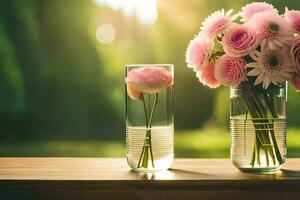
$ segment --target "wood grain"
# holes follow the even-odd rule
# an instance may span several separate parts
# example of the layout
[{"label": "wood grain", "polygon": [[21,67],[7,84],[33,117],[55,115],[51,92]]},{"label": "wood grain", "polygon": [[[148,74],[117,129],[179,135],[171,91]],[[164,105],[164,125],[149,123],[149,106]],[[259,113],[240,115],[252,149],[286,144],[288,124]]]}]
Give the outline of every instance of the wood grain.
[{"label": "wood grain", "polygon": [[7,197],[4,199],[115,199],[227,199],[276,199],[281,199],[288,196],[291,199],[300,199],[300,159],[288,159],[282,170],[272,174],[249,174],[239,172],[228,159],[176,159],[170,170],[156,173],[137,173],[130,171],[125,159],[119,158],[0,158],[0,197]]}]

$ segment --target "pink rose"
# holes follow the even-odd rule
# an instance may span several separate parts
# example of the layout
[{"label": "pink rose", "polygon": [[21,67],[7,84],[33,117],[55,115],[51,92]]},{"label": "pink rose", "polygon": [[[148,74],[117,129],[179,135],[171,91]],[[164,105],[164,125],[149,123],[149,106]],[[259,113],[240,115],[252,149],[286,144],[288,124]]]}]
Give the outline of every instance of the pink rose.
[{"label": "pink rose", "polygon": [[228,30],[225,34],[222,39],[223,48],[226,54],[233,57],[241,57],[246,55],[253,51],[258,45],[258,43],[257,38],[253,30],[247,27],[242,25],[238,25]]},{"label": "pink rose", "polygon": [[295,74],[293,78],[292,83],[296,89],[297,92],[300,92],[300,73],[296,74]]},{"label": "pink rose", "polygon": [[288,9],[287,7],[284,15],[284,19],[286,19],[289,24],[298,32],[300,32],[300,11],[298,10],[288,10]]},{"label": "pink rose", "polygon": [[246,74],[245,63],[244,59],[241,58],[231,57],[225,54],[217,61],[215,71],[215,75],[217,80],[224,85],[229,86],[235,86],[239,85],[242,81],[246,79]]},{"label": "pink rose", "polygon": [[196,75],[199,79],[199,80],[202,84],[211,88],[216,88],[220,86],[220,82],[216,79],[214,71],[215,71],[215,64],[209,64],[209,65],[203,68],[202,69],[201,71],[197,71],[196,74]]},{"label": "pink rose", "polygon": [[300,72],[300,36],[297,36],[293,42],[291,49],[292,50],[290,50],[294,61],[296,65],[296,71],[299,72]]},{"label": "pink rose", "polygon": [[209,58],[212,51],[213,46],[213,42],[212,39],[209,38],[204,36],[205,35],[199,35],[199,36],[195,38],[189,43],[186,53],[186,61],[188,65],[188,67],[192,68],[196,71],[199,70],[204,67],[208,66],[209,62]]},{"label": "pink rose", "polygon": [[130,85],[128,93],[129,95],[134,93],[133,97],[135,98],[133,99],[138,99],[137,92],[138,91],[142,93],[146,93],[150,94],[154,93],[158,93],[167,87],[173,84],[173,79],[172,75],[169,71],[162,67],[140,67],[129,71],[128,75],[125,80],[125,82],[129,85]]}]

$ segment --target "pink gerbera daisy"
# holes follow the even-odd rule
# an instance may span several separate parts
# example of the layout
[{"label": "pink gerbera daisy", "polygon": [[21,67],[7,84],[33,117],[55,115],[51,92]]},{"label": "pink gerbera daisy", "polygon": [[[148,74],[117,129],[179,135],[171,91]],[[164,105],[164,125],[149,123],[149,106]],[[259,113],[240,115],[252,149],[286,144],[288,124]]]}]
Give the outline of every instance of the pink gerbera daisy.
[{"label": "pink gerbera daisy", "polygon": [[242,18],[241,21],[248,21],[251,17],[257,13],[268,11],[269,12],[273,12],[277,14],[278,13],[277,9],[276,9],[270,4],[263,2],[255,2],[248,4],[242,8],[242,10],[239,14],[241,17]]},{"label": "pink gerbera daisy", "polygon": [[211,88],[216,88],[220,86],[222,84],[216,79],[215,74],[215,64],[209,64],[208,66],[203,68],[201,71],[197,71],[196,75],[199,79],[200,82],[205,86],[207,86]]},{"label": "pink gerbera daisy", "polygon": [[263,88],[267,88],[272,83],[276,85],[279,83],[283,83],[284,81],[291,80],[296,70],[294,64],[293,60],[289,57],[289,48],[285,48],[279,49],[274,50],[268,49],[262,49],[262,52],[256,51],[249,54],[255,62],[249,63],[244,66],[251,69],[247,74],[249,76],[255,76],[256,78],[254,85],[258,85],[258,84],[262,83]]},{"label": "pink gerbera daisy", "polygon": [[283,47],[288,43],[294,38],[293,33],[293,29],[287,22],[284,18],[273,12],[261,12],[256,14],[246,23],[254,30],[256,30],[256,35],[257,33],[258,38],[262,40],[261,45],[264,48],[269,48],[274,50],[277,47]]},{"label": "pink gerbera daisy", "polygon": [[213,38],[216,36],[221,37],[223,32],[229,27],[233,24],[234,24],[234,19],[235,21],[238,16],[239,15],[231,15],[233,10],[229,10],[225,13],[224,9],[223,9],[213,13],[205,19],[203,23],[202,22],[201,33],[206,34],[211,37]]},{"label": "pink gerbera daisy", "polygon": [[189,68],[193,68],[195,72],[200,70],[204,67],[208,66],[209,62],[209,59],[212,52],[213,46],[213,40],[209,38],[204,36],[205,35],[201,35],[194,38],[189,44],[186,53],[186,61]]}]

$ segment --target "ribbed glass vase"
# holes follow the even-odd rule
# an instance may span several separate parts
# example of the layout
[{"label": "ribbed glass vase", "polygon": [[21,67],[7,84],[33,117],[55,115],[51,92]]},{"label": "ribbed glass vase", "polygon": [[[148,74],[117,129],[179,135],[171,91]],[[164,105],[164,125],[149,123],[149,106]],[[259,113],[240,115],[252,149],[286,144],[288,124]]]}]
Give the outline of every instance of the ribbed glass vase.
[{"label": "ribbed glass vase", "polygon": [[[128,164],[134,171],[145,172],[154,172],[168,169],[172,164],[174,156],[174,132],[173,113],[172,90],[172,84],[158,93],[150,94],[144,93],[139,100],[131,98],[128,89],[128,85],[126,85],[126,93],[125,97],[126,103],[126,152]],[[126,77],[131,70],[142,68],[164,68],[170,73],[173,80],[173,65],[169,64],[142,64],[138,65],[126,65]]]},{"label": "ribbed glass vase", "polygon": [[236,87],[232,87],[230,90],[230,100],[231,104],[230,113],[231,150],[231,159],[236,167],[245,172],[259,172],[263,173],[268,172],[272,172],[278,170],[286,160],[286,84],[276,86],[271,84],[267,89],[249,84],[247,81]]}]

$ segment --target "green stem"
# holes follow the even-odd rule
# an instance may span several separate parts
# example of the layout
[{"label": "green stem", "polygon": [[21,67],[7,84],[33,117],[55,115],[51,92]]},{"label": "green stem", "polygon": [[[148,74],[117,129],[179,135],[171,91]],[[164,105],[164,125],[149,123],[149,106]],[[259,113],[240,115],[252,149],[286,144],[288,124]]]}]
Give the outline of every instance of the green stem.
[{"label": "green stem", "polygon": [[[142,150],[141,155],[138,162],[138,165],[137,165],[139,169],[141,166],[144,166],[144,159],[146,152],[147,149],[146,148],[145,144],[147,137],[147,133],[146,131],[146,136]],[[145,116],[145,121],[147,129],[148,129],[148,116],[146,106],[144,94],[142,94],[142,99],[143,105]],[[143,159],[143,163],[142,161]]]},{"label": "green stem", "polygon": [[158,93],[156,93],[155,96],[154,102],[152,108],[151,114],[150,115],[149,122],[148,124],[150,129],[149,132],[150,132],[149,135],[149,139],[150,151],[152,166],[154,169],[154,161],[152,147],[151,134],[150,130],[151,132],[152,121],[154,114],[157,104],[158,97]]},{"label": "green stem", "polygon": [[265,154],[267,166],[269,166],[269,158],[267,149],[265,149]]},{"label": "green stem", "polygon": [[[259,103],[256,98],[256,95],[252,93],[253,92],[246,87],[247,91],[244,93],[243,97],[246,107],[252,118],[254,129],[257,137],[256,138],[255,147],[254,151],[256,151],[257,157],[257,163],[260,164],[260,149],[263,148],[267,155],[268,150],[273,159],[275,160],[275,157],[273,152],[272,147],[270,149],[270,141],[268,133],[268,129],[266,129],[265,122],[264,110],[262,112],[261,110],[262,104]],[[252,161],[255,160],[252,156],[252,160],[250,164],[253,166],[254,165]],[[266,158],[267,160],[267,165],[268,163],[268,158]],[[252,155],[255,156],[255,153]]]},{"label": "green stem", "polygon": [[148,123],[149,127],[150,128],[151,128],[153,116],[154,114],[154,112],[156,108],[158,97],[158,92],[157,94],[156,92],[155,97],[153,104],[152,109],[149,120],[149,125]]},{"label": "green stem", "polygon": [[[270,154],[273,160],[274,166],[275,164],[275,157],[270,139],[269,134],[270,129],[269,128],[269,122],[267,112],[267,110],[263,104],[258,97],[258,96],[253,93],[251,94],[254,100],[254,104],[258,112],[261,119],[260,122],[265,143],[264,141],[263,145],[265,148],[265,150],[269,151]],[[266,157],[267,164],[269,163],[269,159],[270,158]]]},{"label": "green stem", "polygon": [[255,139],[256,143],[257,155],[257,161],[258,165],[261,165],[260,157],[260,153],[261,145],[258,139],[258,137],[256,134],[256,141]]},{"label": "green stem", "polygon": [[[254,167],[256,154],[256,142],[255,142],[252,155],[252,159],[250,163],[251,166]],[[257,141],[257,138],[256,139]]]},{"label": "green stem", "polygon": [[248,115],[248,111],[246,111],[245,117],[243,130],[244,134],[244,155],[246,155],[246,126]]},{"label": "green stem", "polygon": [[148,116],[146,106],[144,95],[145,94],[142,94],[143,108],[144,106],[145,117],[146,127],[148,127]]},{"label": "green stem", "polygon": [[[253,150],[251,163],[250,163],[254,168],[256,153],[257,151],[257,155],[259,155],[260,151],[260,144],[263,143],[262,140],[262,138],[260,138],[260,133],[259,128],[258,128],[254,118],[256,118],[256,114],[253,109],[250,105],[248,101],[247,95],[246,97],[244,94],[242,99],[243,99],[246,106],[245,106],[248,111],[249,112],[252,119],[255,132],[256,137],[255,138],[254,148]],[[257,156],[257,162],[260,163],[260,157],[261,156]]]},{"label": "green stem", "polygon": [[279,150],[275,135],[274,128],[274,118],[277,119],[278,117],[277,112],[276,114],[274,102],[273,93],[270,93],[269,95],[270,99],[269,100],[266,92],[263,92],[264,99],[272,115],[273,119],[268,123],[269,125],[270,132],[272,140],[274,147],[275,153],[277,158],[277,162],[278,160],[279,164],[282,164],[283,162],[280,151]]},{"label": "green stem", "polygon": [[246,107],[251,116],[254,128],[255,128],[256,135],[257,135],[259,140],[261,144],[264,144],[265,142],[264,138],[260,131],[263,130],[261,126],[261,125],[258,114],[257,113],[255,109],[251,103],[251,100],[248,99],[246,95],[243,98],[246,105]]},{"label": "green stem", "polygon": [[[150,118],[150,108],[151,96],[152,95],[148,94],[148,111],[149,111],[148,115],[149,113],[148,117]],[[148,122],[149,122],[149,121],[148,120]]]},{"label": "green stem", "polygon": [[[144,94],[142,96],[143,105],[145,114],[146,128],[146,134],[144,143],[140,158],[139,157],[138,168],[142,167],[147,168],[148,166],[149,158],[149,153],[153,169],[155,167],[154,164],[154,159],[153,155],[152,146],[151,132],[152,122],[155,110],[157,105],[158,99],[158,93],[156,93],[155,96],[154,103],[153,101],[152,109],[148,120],[148,114],[145,101]],[[150,111],[150,94],[148,94],[148,107],[149,113]]]}]

